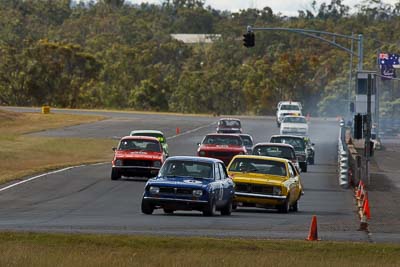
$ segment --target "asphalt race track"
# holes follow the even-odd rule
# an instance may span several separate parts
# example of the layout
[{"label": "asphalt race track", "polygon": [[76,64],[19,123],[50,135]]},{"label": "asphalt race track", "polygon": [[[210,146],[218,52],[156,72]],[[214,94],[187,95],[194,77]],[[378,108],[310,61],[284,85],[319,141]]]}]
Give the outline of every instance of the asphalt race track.
[{"label": "asphalt race track", "polygon": [[[145,181],[126,179],[110,181],[111,163],[82,166],[43,176],[25,183],[3,190],[7,185],[0,186],[0,230],[6,230],[80,232],[169,235],[186,235],[265,238],[301,239],[307,238],[312,215],[317,215],[319,239],[326,240],[369,241],[370,237],[364,232],[357,231],[359,224],[351,191],[339,188],[336,170],[336,154],[339,123],[333,120],[312,119],[310,125],[311,140],[316,144],[316,164],[309,166],[309,171],[300,175],[305,189],[305,194],[299,202],[299,213],[280,214],[275,211],[252,208],[240,208],[230,216],[203,217],[200,212],[176,212],[170,216],[157,209],[153,215],[143,215],[139,209]],[[61,112],[93,114],[108,116],[106,120],[89,124],[42,132],[34,134],[45,136],[106,138],[114,138],[126,135],[133,129],[156,129],[164,131],[167,135],[171,155],[195,155],[198,143],[204,135],[215,130],[217,117],[197,116],[156,115],[116,112],[98,112],[56,110],[52,112]],[[273,117],[241,117],[244,131],[252,135],[256,142],[268,141],[270,136],[279,132]],[[38,109],[29,109],[9,108],[15,111],[38,111]],[[180,128],[180,135],[176,135],[176,127]]]}]

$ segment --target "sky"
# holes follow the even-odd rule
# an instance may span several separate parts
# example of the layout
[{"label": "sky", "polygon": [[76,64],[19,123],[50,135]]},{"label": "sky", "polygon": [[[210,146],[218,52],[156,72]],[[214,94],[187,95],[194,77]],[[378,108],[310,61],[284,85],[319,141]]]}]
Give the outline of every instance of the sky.
[{"label": "sky", "polygon": [[[308,9],[311,10],[311,4],[312,0],[206,0],[206,6],[211,5],[214,9],[223,10],[229,10],[234,12],[241,9],[254,8],[261,9],[268,5],[273,10],[274,14],[280,13],[284,15],[290,16],[294,16],[298,15],[298,10],[304,10]],[[154,3],[159,4],[163,2],[162,0],[149,0],[145,1],[139,0],[126,0],[133,3],[139,3],[143,2]],[[354,5],[362,2],[362,0],[344,0],[343,3],[348,6],[353,7]],[[384,0],[383,3],[393,4],[400,1],[398,0]],[[319,4],[323,2],[330,3],[331,1],[316,0]]]}]

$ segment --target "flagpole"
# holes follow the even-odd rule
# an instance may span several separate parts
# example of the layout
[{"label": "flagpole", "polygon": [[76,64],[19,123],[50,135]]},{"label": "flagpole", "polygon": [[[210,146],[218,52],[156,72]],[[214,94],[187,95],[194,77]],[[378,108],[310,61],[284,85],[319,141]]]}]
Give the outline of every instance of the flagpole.
[{"label": "flagpole", "polygon": [[[376,89],[375,96],[375,117],[376,131],[376,138],[379,143],[380,141],[379,135],[380,129],[380,116],[379,112],[380,108],[380,102],[379,104],[380,98],[380,88],[382,85],[382,81],[383,80],[379,79],[379,82],[377,78],[376,82],[376,86],[375,91]],[[379,61],[379,56],[381,52],[379,48],[378,50],[377,59],[377,73],[381,72],[380,71],[379,66],[380,68]]]}]

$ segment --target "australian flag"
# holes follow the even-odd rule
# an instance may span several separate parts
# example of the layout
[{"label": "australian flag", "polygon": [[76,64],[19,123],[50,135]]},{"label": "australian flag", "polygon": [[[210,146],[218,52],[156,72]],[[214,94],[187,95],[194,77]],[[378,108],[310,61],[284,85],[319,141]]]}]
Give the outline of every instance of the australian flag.
[{"label": "australian flag", "polygon": [[378,59],[381,71],[382,79],[389,79],[394,78],[396,77],[396,73],[395,68],[400,68],[400,55],[396,54],[380,53]]}]

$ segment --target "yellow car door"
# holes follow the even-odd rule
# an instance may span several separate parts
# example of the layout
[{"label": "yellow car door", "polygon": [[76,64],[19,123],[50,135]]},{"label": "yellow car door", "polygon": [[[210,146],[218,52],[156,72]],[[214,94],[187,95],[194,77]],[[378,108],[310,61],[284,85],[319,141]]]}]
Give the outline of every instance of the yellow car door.
[{"label": "yellow car door", "polygon": [[290,180],[291,181],[290,188],[290,202],[292,203],[299,199],[301,192],[301,184],[299,175],[296,169],[292,164],[291,162],[288,162],[288,168]]}]

